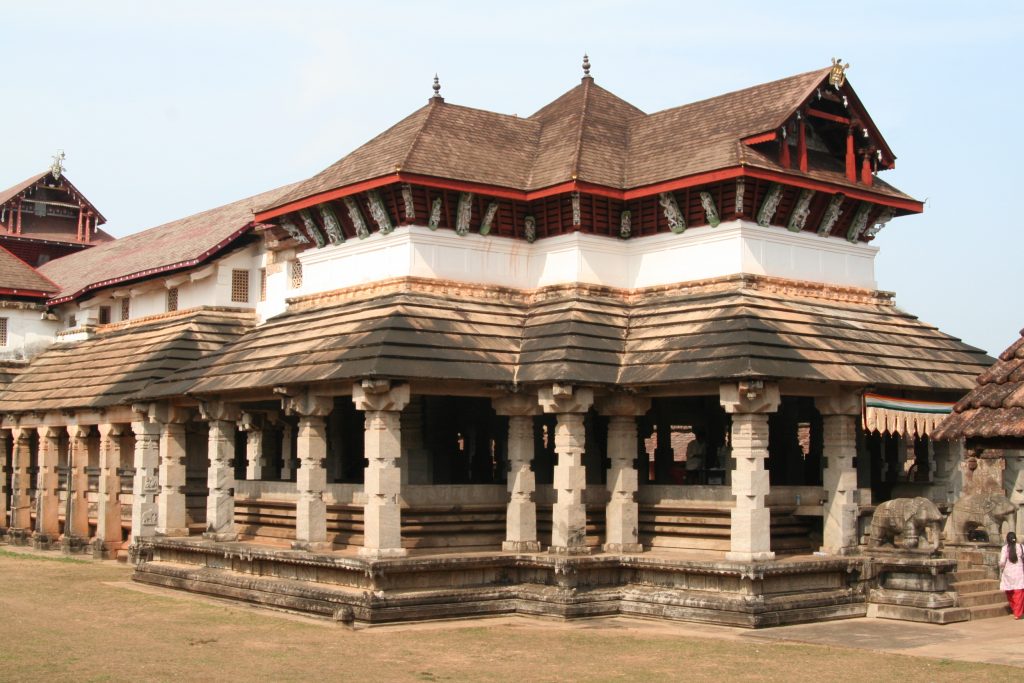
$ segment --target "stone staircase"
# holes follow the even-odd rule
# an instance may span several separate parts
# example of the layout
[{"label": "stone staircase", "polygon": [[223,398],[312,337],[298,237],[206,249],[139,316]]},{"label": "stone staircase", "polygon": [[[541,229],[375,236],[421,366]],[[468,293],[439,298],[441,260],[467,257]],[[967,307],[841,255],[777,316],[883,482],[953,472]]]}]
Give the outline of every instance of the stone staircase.
[{"label": "stone staircase", "polygon": [[946,556],[955,558],[958,564],[951,587],[957,594],[957,605],[969,609],[972,620],[1007,616],[1010,611],[1004,592],[999,589],[997,562],[998,558],[998,549],[994,555],[989,549],[947,548]]}]

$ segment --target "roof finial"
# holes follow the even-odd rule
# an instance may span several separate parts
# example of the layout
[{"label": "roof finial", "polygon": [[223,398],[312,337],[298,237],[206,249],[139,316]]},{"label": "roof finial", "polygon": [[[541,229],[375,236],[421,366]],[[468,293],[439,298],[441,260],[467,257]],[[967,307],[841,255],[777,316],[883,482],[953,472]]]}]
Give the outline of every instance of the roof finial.
[{"label": "roof finial", "polygon": [[844,85],[846,77],[845,73],[850,67],[850,63],[842,64],[842,59],[833,57],[832,60],[832,64],[829,76],[829,84],[831,85],[837,90]]},{"label": "roof finial", "polygon": [[590,78],[590,63],[588,55],[585,53],[583,57],[582,67],[584,72],[584,78]]},{"label": "roof finial", "polygon": [[435,73],[432,86],[433,92],[433,99],[437,99],[443,101],[443,99],[440,94],[441,87],[437,73]]},{"label": "roof finial", "polygon": [[62,149],[52,156],[53,162],[51,165],[50,170],[51,174],[55,180],[59,180],[63,172],[63,161],[66,157],[64,150]]}]

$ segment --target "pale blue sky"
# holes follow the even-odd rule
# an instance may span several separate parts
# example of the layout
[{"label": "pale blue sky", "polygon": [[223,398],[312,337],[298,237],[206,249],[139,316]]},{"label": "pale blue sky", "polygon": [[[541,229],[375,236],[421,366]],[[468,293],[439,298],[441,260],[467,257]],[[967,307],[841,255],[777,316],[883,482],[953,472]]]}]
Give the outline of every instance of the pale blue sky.
[{"label": "pale blue sky", "polygon": [[1011,3],[765,2],[479,2],[95,2],[5,2],[0,67],[6,76],[0,115],[4,135],[0,187],[5,187],[47,167],[56,148],[66,149],[68,176],[105,213],[112,234],[126,234],[311,176],[426,102],[435,70],[449,102],[526,116],[579,82],[582,52],[589,51],[597,83],[649,112],[824,66],[836,55],[852,64],[848,77],[898,157],[897,168],[882,177],[927,204],[924,215],[894,220],[878,237],[877,285],[896,292],[898,306],[993,354],[1013,342],[1024,322],[1020,285],[1024,240],[1013,205],[1022,187],[1021,78],[1017,62],[1024,33],[1024,5]]}]

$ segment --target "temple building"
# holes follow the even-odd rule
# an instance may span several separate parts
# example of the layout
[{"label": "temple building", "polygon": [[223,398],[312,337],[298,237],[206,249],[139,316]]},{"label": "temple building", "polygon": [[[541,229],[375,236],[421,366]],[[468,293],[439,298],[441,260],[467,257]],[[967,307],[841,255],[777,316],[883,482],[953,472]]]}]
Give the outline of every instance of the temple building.
[{"label": "temple building", "polygon": [[[448,103],[437,80],[427,104],[308,180],[49,261],[38,269],[56,288],[46,293],[45,313],[62,323],[53,343],[0,393],[10,475],[4,498],[10,539],[115,557],[130,554],[140,581],[334,617],[370,622],[513,612],[575,616],[638,614],[752,626],[875,614],[944,622],[964,618],[944,582],[955,560],[873,562],[859,554],[875,507],[897,497],[921,497],[948,508],[960,493],[961,446],[929,435],[993,359],[896,307],[892,294],[876,289],[874,239],[894,218],[923,211],[922,203],[880,179],[896,157],[846,78],[842,64],[650,114],[597,85],[585,57],[581,83],[525,119]],[[910,608],[885,577],[916,573],[942,579]]]}]

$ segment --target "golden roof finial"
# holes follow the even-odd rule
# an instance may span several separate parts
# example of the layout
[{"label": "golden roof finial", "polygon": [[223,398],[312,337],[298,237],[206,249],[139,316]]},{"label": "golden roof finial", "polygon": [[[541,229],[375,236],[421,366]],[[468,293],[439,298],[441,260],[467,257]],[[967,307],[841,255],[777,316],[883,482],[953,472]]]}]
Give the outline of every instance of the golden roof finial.
[{"label": "golden roof finial", "polygon": [[842,64],[842,59],[833,57],[831,70],[829,76],[829,84],[833,86],[837,90],[844,85],[846,78],[845,73],[850,67],[850,63]]}]

